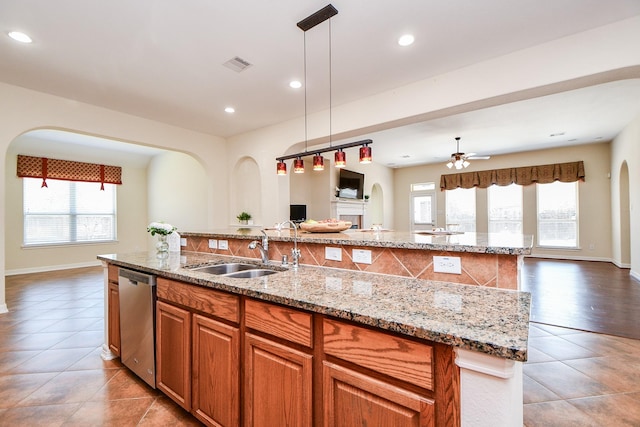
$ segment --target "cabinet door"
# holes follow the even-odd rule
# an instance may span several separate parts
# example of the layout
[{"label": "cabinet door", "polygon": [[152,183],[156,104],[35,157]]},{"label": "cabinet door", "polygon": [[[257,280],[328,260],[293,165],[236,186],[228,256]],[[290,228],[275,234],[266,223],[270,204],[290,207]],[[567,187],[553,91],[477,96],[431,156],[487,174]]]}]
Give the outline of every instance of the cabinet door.
[{"label": "cabinet door", "polygon": [[191,356],[190,348],[191,344],[191,314],[187,311],[159,301],[157,302],[156,323],[156,386],[186,410],[190,410],[191,404],[191,368],[190,364]]},{"label": "cabinet door", "polygon": [[274,426],[301,427],[312,426],[312,356],[294,349],[248,333],[245,336],[244,422],[246,427]]},{"label": "cabinet door", "polygon": [[108,342],[109,348],[113,354],[120,357],[120,324],[119,301],[119,290],[118,283],[109,282],[108,289]]},{"label": "cabinet door", "polygon": [[192,411],[199,419],[208,425],[230,427],[237,427],[239,423],[239,366],[240,362],[239,355],[240,340],[239,329],[200,315],[193,314],[193,351],[192,378],[193,382]]},{"label": "cabinet door", "polygon": [[324,423],[325,427],[331,427],[335,426],[346,427],[377,426],[412,427],[434,427],[434,404],[432,400],[387,383],[325,361],[323,365],[323,404],[325,412]]}]

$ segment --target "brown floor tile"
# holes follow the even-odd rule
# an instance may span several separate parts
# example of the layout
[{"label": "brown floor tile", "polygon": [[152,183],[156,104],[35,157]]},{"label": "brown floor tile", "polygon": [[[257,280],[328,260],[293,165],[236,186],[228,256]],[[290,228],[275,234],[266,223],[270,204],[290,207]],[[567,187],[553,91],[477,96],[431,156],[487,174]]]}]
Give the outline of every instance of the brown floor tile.
[{"label": "brown floor tile", "polygon": [[150,387],[129,370],[125,368],[117,371],[115,375],[101,388],[91,397],[90,401],[97,401],[141,398],[154,397],[158,396],[159,392]]},{"label": "brown floor tile", "polygon": [[576,398],[606,394],[610,394],[613,391],[608,387],[600,383],[588,376],[560,362],[546,362],[544,363],[528,364],[524,365],[524,373],[531,378],[558,395],[564,399]]},{"label": "brown floor tile", "polygon": [[59,372],[63,371],[90,353],[95,348],[77,348],[73,349],[58,349],[44,350],[37,355],[15,367],[10,371],[14,373],[55,372]]},{"label": "brown floor tile", "polygon": [[84,403],[65,423],[65,427],[72,427],[98,426],[107,427],[111,426],[116,427],[135,427],[147,411],[154,399],[148,398],[128,399],[124,400],[88,402]]},{"label": "brown floor tile", "polygon": [[602,427],[599,423],[594,421],[586,414],[565,401],[555,401],[551,402],[535,403],[524,405],[524,423],[526,427]]},{"label": "brown floor tile", "polygon": [[556,361],[556,359],[537,349],[530,345],[529,344],[528,351],[528,355],[527,362],[528,364],[532,363],[536,363]]},{"label": "brown floor tile", "polygon": [[604,356],[615,354],[617,352],[629,353],[634,351],[634,348],[639,351],[640,349],[639,341],[626,338],[612,336],[608,335],[584,332],[573,334],[563,335],[562,338],[578,345],[582,347],[590,349]]},{"label": "brown floor tile", "polygon": [[14,406],[56,376],[58,373],[37,373],[33,374],[21,374],[0,376],[0,408],[9,408]]},{"label": "brown floor tile", "polygon": [[529,338],[529,346],[541,351],[557,360],[566,360],[583,358],[600,356],[605,354],[603,354],[578,345],[564,339],[564,335],[560,336],[538,337]]},{"label": "brown floor tile", "polygon": [[70,371],[61,373],[19,403],[20,406],[46,405],[68,403],[78,403],[85,402],[99,390],[117,371],[113,370],[94,370],[90,371]]},{"label": "brown floor tile", "polygon": [[523,379],[524,384],[523,401],[526,404],[531,403],[535,403],[551,401],[557,401],[563,399],[556,394],[539,383],[524,374]]},{"label": "brown floor tile", "polygon": [[71,319],[64,319],[56,322],[43,329],[42,328],[42,332],[76,332],[84,330],[87,326],[91,325],[99,319],[91,318],[73,318]]},{"label": "brown floor tile", "polygon": [[640,392],[636,393],[601,396],[571,400],[567,401],[569,403],[599,422],[599,426],[605,426],[620,427],[624,426],[635,427],[640,426]]},{"label": "brown floor tile", "polygon": [[101,355],[102,351],[102,346],[100,346],[83,358],[69,367],[66,371],[81,370],[112,369],[120,369],[124,366],[120,363],[120,359],[118,358],[110,360],[106,360],[102,359]]},{"label": "brown floor tile", "polygon": [[606,386],[615,393],[631,392],[640,390],[640,361],[633,363],[629,363],[628,358],[616,356],[604,357],[565,361],[566,364],[590,377]]},{"label": "brown floor tile", "polygon": [[580,332],[583,332],[579,330],[563,327],[546,324],[535,322],[535,326],[542,330],[550,333],[554,335],[559,335],[572,334]]},{"label": "brown floor tile", "polygon": [[32,351],[18,351],[0,352],[0,375],[8,372],[15,367],[28,360],[35,356],[41,352],[40,350],[36,350]]},{"label": "brown floor tile", "polygon": [[12,343],[7,343],[3,349],[7,350],[15,351],[20,350],[46,350],[73,335],[73,332],[58,332],[56,333],[36,333],[25,336],[18,340]]},{"label": "brown floor tile", "polygon": [[151,406],[140,422],[138,426],[155,427],[194,426],[200,426],[202,425],[197,419],[167,398],[165,397],[158,397]]},{"label": "brown floor tile", "polygon": [[89,347],[99,347],[104,341],[104,331],[90,331],[84,330],[79,332],[75,333],[64,340],[51,347],[51,349],[61,349]]},{"label": "brown floor tile", "polygon": [[3,413],[0,421],[0,425],[4,426],[19,427],[35,426],[40,427],[56,427],[64,425],[64,423],[72,414],[76,412],[81,405],[79,404],[63,404],[61,405],[33,406],[27,407],[15,407],[7,410]]}]

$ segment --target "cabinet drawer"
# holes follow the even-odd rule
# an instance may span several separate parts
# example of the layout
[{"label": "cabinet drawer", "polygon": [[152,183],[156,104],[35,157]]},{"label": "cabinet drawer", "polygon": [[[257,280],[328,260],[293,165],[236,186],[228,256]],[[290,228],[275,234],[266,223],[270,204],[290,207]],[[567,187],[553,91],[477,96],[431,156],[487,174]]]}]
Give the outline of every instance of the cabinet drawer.
[{"label": "cabinet drawer", "polygon": [[298,310],[279,306],[250,299],[245,300],[245,319],[247,327],[270,334],[276,337],[282,338],[308,347],[312,347],[312,315]]},{"label": "cabinet drawer", "polygon": [[179,304],[232,322],[239,323],[239,298],[238,296],[215,290],[188,284],[172,280],[159,277],[157,280],[157,297],[161,299]]},{"label": "cabinet drawer", "polygon": [[326,318],[323,321],[323,340],[325,353],[389,376],[433,391],[433,349],[430,345],[419,343],[387,333],[375,331]]},{"label": "cabinet drawer", "polygon": [[117,283],[118,281],[118,273],[119,267],[114,265],[109,264],[111,265],[108,265],[108,281]]}]

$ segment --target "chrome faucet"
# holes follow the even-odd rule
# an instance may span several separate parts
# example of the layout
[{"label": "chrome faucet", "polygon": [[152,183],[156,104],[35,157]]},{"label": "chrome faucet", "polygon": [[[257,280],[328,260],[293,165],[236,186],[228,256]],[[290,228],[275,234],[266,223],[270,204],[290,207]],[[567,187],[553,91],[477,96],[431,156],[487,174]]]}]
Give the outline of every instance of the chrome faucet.
[{"label": "chrome faucet", "polygon": [[268,250],[269,246],[268,237],[265,230],[260,230],[263,235],[260,243],[256,240],[249,243],[248,248],[252,250],[258,248],[260,251],[262,261],[265,265],[269,263],[269,259]]},{"label": "chrome faucet", "polygon": [[278,225],[278,229],[281,229],[285,224],[289,224],[293,227],[294,233],[294,247],[291,252],[292,264],[292,269],[297,269],[299,265],[299,260],[301,257],[301,251],[298,249],[297,244],[298,237],[297,232],[297,227],[294,222],[290,220],[286,220]]}]

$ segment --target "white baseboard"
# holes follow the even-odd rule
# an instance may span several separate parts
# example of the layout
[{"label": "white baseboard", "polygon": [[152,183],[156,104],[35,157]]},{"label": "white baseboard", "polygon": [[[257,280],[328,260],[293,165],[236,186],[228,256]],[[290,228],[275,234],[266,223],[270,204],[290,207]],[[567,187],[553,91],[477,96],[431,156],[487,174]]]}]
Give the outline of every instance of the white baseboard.
[{"label": "white baseboard", "polygon": [[614,260],[610,261],[619,268],[625,269],[629,269],[631,268],[631,264],[625,263],[621,263]]},{"label": "white baseboard", "polygon": [[630,276],[635,279],[635,280],[640,281],[640,273],[639,273],[635,271],[631,270],[630,272]]},{"label": "white baseboard", "polygon": [[49,266],[33,267],[29,268],[6,270],[4,275],[9,276],[23,274],[35,273],[51,271],[63,270],[88,267],[99,266],[101,265],[101,261],[97,260],[88,262],[80,263],[69,264]]},{"label": "white baseboard", "polygon": [[0,314],[9,312],[8,308],[6,304],[0,304]]}]

